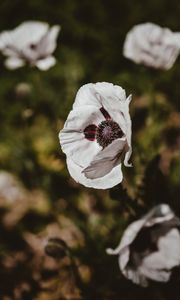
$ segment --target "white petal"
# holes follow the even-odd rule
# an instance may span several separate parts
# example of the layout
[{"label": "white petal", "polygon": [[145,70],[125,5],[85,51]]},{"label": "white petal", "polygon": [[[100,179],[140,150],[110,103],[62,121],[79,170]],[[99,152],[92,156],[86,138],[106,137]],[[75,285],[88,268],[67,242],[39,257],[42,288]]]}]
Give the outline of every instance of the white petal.
[{"label": "white petal", "polygon": [[170,279],[171,273],[171,272],[167,270],[162,270],[164,269],[160,270],[154,269],[150,267],[148,269],[142,265],[142,266],[138,268],[137,273],[138,271],[139,275],[143,275],[147,278],[155,281],[162,282],[166,282]]},{"label": "white petal", "polygon": [[151,67],[164,69],[166,70],[170,68],[174,63],[176,59],[179,54],[180,48],[176,38],[176,34],[167,28],[162,28],[156,24],[150,23],[144,23],[146,24],[141,24],[133,27],[127,35],[125,40],[123,52],[124,56],[132,60],[137,63],[142,63],[146,65]]},{"label": "white petal", "polygon": [[104,82],[100,82],[95,84],[90,83],[85,85],[80,88],[77,94],[73,107],[78,107],[84,105],[92,105],[98,108],[104,107],[104,108],[109,114],[114,121],[117,122],[127,138],[127,142],[128,146],[127,149],[127,153],[125,156],[125,160],[124,162],[125,166],[132,166],[127,162],[130,158],[132,152],[131,143],[131,121],[129,113],[129,104],[132,98],[131,94],[126,100],[125,90],[118,86],[111,83]]},{"label": "white petal", "polygon": [[5,66],[9,69],[14,70],[12,69],[16,69],[20,67],[24,66],[25,62],[21,59],[16,57],[9,57],[11,58],[7,58],[5,61]]},{"label": "white petal", "polygon": [[112,171],[103,177],[95,179],[87,179],[82,172],[83,169],[79,166],[73,162],[74,161],[69,158],[67,158],[67,166],[71,176],[75,179],[74,180],[82,184],[87,187],[90,187],[98,189],[106,189],[111,188],[121,182],[123,177],[122,178],[121,166],[119,165],[112,169]]},{"label": "white petal", "polygon": [[143,267],[147,269],[153,269],[158,270],[165,269],[169,270],[175,267],[180,265],[180,235],[178,229],[174,228],[173,228],[165,235],[159,238],[158,243],[158,251],[154,252],[151,254],[145,257],[142,262]]},{"label": "white petal", "polygon": [[90,179],[94,179],[102,177],[109,173],[112,169],[120,163],[120,157],[126,143],[126,138],[121,138],[123,139],[117,139],[115,140],[109,145],[104,149],[99,152],[92,160],[89,166],[83,170],[84,175],[88,178]]},{"label": "white petal", "polygon": [[120,87],[121,86],[113,85],[112,83],[104,82],[99,82],[94,84],[92,83],[86,84],[80,88],[76,96],[76,98],[74,103],[74,107],[76,106],[87,105],[85,104],[93,105],[99,108],[104,107],[108,110],[116,110],[116,108],[120,109],[121,102],[126,100],[126,97],[125,90]]},{"label": "white petal", "polygon": [[137,235],[144,225],[145,224],[145,220],[142,219],[134,222],[128,226],[126,230],[125,230],[121,240],[118,246],[114,249],[112,249],[110,248],[106,250],[108,254],[112,255],[116,255],[120,254],[121,251],[128,246],[133,242]]},{"label": "white petal", "polygon": [[145,215],[139,220],[136,221],[130,224],[124,232],[124,233],[120,242],[116,249],[109,249],[107,250],[108,254],[115,255],[119,254],[122,250],[124,248],[130,245],[134,240],[139,232],[143,227],[144,226],[153,226],[154,224],[164,222],[164,221],[172,219],[174,216],[173,212],[167,204],[161,204],[153,208]]},{"label": "white petal", "polygon": [[76,107],[88,105],[95,106],[96,108],[100,108],[102,107],[102,103],[100,103],[96,96],[96,92],[94,88],[94,84],[93,83],[90,83],[83,85],[78,91],[76,95],[75,102],[74,100],[73,108],[78,108]]},{"label": "white petal", "polygon": [[145,226],[148,227],[152,226],[156,224],[165,222],[170,220],[175,216],[173,212],[169,206],[170,205],[164,204],[160,204],[151,209],[150,212],[143,217],[146,221]]},{"label": "white petal", "polygon": [[140,285],[144,287],[147,287],[148,285],[148,281],[145,276],[144,273],[143,275],[139,269],[131,269],[127,267],[123,272],[124,276],[130,280],[131,280],[136,284]]},{"label": "white petal", "polygon": [[102,150],[102,147],[95,141],[90,141],[86,139],[84,133],[84,129],[88,126],[93,124],[98,125],[102,120],[102,115],[100,111],[92,106],[88,105],[84,106],[72,110],[69,115],[64,125],[64,128],[60,132],[59,137],[62,149],[64,153],[68,156],[77,164],[85,168],[90,163],[92,159],[98,152]]},{"label": "white petal", "polygon": [[130,95],[126,100],[126,105],[124,107],[123,113],[126,125],[126,129],[125,133],[128,147],[128,149],[125,155],[124,164],[125,166],[130,167],[133,165],[129,164],[129,160],[131,156],[132,152],[131,140],[132,130],[132,125],[130,116],[129,111],[129,103],[130,103],[132,99],[132,95]]},{"label": "white petal", "polygon": [[11,33],[9,31],[5,31],[1,33],[0,36],[0,50],[3,50],[7,45],[11,43]]},{"label": "white petal", "polygon": [[13,30],[11,32],[13,45],[17,47],[18,49],[22,49],[30,44],[37,44],[43,36],[47,33],[49,26],[47,23],[36,21],[28,21],[23,23]]},{"label": "white petal", "polygon": [[175,32],[173,35],[173,40],[175,45],[177,45],[177,47],[179,50],[180,52],[180,32]]},{"label": "white petal", "polygon": [[52,56],[47,56],[49,57],[39,60],[37,60],[37,62],[35,64],[40,70],[45,71],[49,69],[50,68],[55,65],[56,61],[56,59]]},{"label": "white petal", "polygon": [[42,38],[39,42],[37,46],[37,50],[38,54],[41,58],[42,55],[43,57],[48,56],[53,53],[56,47],[57,43],[56,44],[57,37],[59,33],[60,29],[60,26],[56,25],[49,29],[49,30]]}]

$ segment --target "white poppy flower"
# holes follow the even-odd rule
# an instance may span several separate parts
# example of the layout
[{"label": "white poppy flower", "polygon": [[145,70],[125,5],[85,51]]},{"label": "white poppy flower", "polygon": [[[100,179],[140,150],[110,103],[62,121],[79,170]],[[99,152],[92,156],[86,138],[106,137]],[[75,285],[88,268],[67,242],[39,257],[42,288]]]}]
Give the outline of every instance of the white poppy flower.
[{"label": "white poppy flower", "polygon": [[28,21],[23,23],[13,30],[5,31],[0,34],[0,50],[4,55],[8,57],[5,62],[6,67],[10,69],[15,69],[23,66],[27,63],[33,66],[37,67],[41,70],[46,70],[53,66],[57,62],[52,54],[56,47],[56,41],[60,30],[60,26],[56,25],[50,28],[48,24],[43,22],[35,21]]},{"label": "white poppy flower", "polygon": [[162,204],[155,207],[146,215],[139,220],[132,223],[125,231],[119,245],[116,249],[106,249],[107,253],[113,255],[119,255],[119,267],[124,276],[131,280],[135,283],[143,286],[147,286],[150,280],[162,282],[167,282],[170,278],[174,267],[180,266],[180,221],[174,214],[167,204]]},{"label": "white poppy flower", "polygon": [[159,26],[152,23],[146,23],[134,26],[128,33],[125,40],[123,52],[124,56],[130,59],[136,63],[141,63],[149,67],[158,68],[166,70],[170,69],[172,67],[180,52],[180,33],[173,33],[170,29],[166,28],[162,28]]},{"label": "white poppy flower", "polygon": [[123,154],[125,155],[124,164],[130,166],[128,162],[131,154],[131,121],[129,113],[129,104],[131,100],[131,95],[126,99],[125,91],[119,86],[104,82],[94,84],[90,83],[81,87],[78,92],[72,109],[59,136],[63,152],[67,155],[67,166],[72,177],[78,182],[88,187],[103,189],[110,188],[122,181],[121,163]]}]

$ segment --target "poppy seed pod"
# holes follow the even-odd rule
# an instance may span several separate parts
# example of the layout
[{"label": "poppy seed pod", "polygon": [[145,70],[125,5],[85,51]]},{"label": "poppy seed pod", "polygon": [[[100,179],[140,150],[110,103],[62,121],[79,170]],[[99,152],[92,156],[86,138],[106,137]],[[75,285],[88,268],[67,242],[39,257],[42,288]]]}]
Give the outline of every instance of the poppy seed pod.
[{"label": "poppy seed pod", "polygon": [[68,116],[63,128],[60,132],[59,136],[62,149],[67,157],[67,166],[72,177],[78,182],[88,187],[103,189],[110,188],[121,182],[123,177],[121,169],[121,163],[124,159],[124,166],[132,166],[128,162],[132,152],[131,145],[131,121],[129,113],[129,104],[131,100],[131,95],[127,99],[125,91],[122,87],[105,82],[100,82],[95,84],[90,83],[81,87],[78,92],[72,109]]},{"label": "poppy seed pod", "polygon": [[45,247],[45,252],[47,255],[52,257],[56,259],[64,258],[65,256],[69,255],[68,252],[69,252],[68,248],[66,244],[63,239],[57,238],[50,238],[47,243]]},{"label": "poppy seed pod", "polygon": [[107,249],[107,253],[111,255],[119,255],[119,266],[121,271],[125,277],[142,286],[148,286],[150,280],[161,282],[167,282],[171,276],[173,268],[180,266],[180,220],[175,215],[171,209],[167,204],[162,204],[155,207],[146,215],[139,220],[134,222],[128,226],[123,235],[119,245],[116,249]]}]

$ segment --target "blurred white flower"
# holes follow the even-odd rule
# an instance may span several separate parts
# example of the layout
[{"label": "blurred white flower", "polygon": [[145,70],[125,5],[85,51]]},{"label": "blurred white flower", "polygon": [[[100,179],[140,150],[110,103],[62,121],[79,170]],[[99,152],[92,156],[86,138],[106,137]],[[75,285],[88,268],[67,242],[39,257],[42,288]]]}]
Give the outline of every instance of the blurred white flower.
[{"label": "blurred white flower", "polygon": [[103,189],[110,188],[122,181],[121,163],[123,155],[125,155],[124,164],[130,166],[128,162],[131,154],[131,121],[129,113],[129,104],[131,100],[131,95],[126,99],[126,91],[119,86],[104,82],[94,84],[90,83],[81,87],[78,92],[72,109],[63,128],[60,132],[59,137],[63,152],[67,155],[67,166],[72,177],[78,182],[88,187]]},{"label": "blurred white flower", "polygon": [[24,196],[25,192],[22,186],[15,176],[8,172],[4,171],[0,171],[0,204],[4,202],[5,203],[8,205],[10,205],[14,203],[17,199],[24,199]]},{"label": "blurred white flower", "polygon": [[132,223],[125,231],[119,245],[116,249],[106,249],[107,253],[113,255],[119,255],[119,267],[124,276],[131,280],[135,283],[143,286],[147,286],[150,280],[162,282],[167,282],[170,278],[174,267],[180,266],[180,220],[175,215],[167,204],[162,204],[155,207],[146,215],[139,220]]},{"label": "blurred white flower", "polygon": [[6,67],[10,69],[15,69],[24,66],[27,62],[29,65],[38,67],[41,70],[46,70],[56,64],[56,60],[52,54],[56,47],[57,36],[58,36],[60,30],[60,26],[56,25],[50,28],[48,24],[43,22],[35,21],[28,21],[23,23],[13,30],[4,31],[0,35],[0,50],[4,55],[8,57],[5,62]]},{"label": "blurred white flower", "polygon": [[156,24],[150,23],[145,23],[138,25],[134,26],[128,33],[125,40],[123,52],[124,56],[130,59],[136,63],[141,63],[147,66],[167,70],[172,67],[180,52],[180,33],[173,33],[170,29],[166,28],[162,28]]}]

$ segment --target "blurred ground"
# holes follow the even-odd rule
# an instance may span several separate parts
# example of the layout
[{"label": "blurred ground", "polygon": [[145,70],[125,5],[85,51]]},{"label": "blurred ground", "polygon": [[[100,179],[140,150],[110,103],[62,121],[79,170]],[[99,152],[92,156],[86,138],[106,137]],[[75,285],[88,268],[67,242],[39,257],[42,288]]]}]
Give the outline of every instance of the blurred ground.
[{"label": "blurred ground", "polygon": [[[180,159],[179,153],[180,139],[180,128],[179,95],[180,59],[177,60],[173,68],[168,71],[153,70],[126,60],[122,55],[123,42],[127,32],[133,25],[149,21],[168,27],[174,31],[179,31],[180,1],[154,0],[144,2],[130,0],[64,1],[26,0],[1,0],[0,9],[0,31],[13,28],[25,20],[39,20],[62,26],[55,55],[58,61],[55,67],[46,72],[27,67],[13,71],[6,70],[3,64],[3,55],[0,56],[0,117],[1,121],[0,144],[0,300],[24,299],[45,300],[93,299],[112,300],[150,299],[164,300],[168,299],[179,300],[180,289],[178,272],[167,285],[153,284],[147,289],[140,288],[123,278],[119,271],[117,259],[106,255],[105,248],[111,246],[115,248],[123,231],[131,221],[138,218],[156,203],[168,202],[180,217],[179,193]],[[74,100],[75,94],[83,83],[105,81],[120,85],[133,95],[131,110],[133,125],[133,169],[124,169],[125,178],[123,184],[108,191],[100,191],[86,188],[74,182],[70,177],[66,168],[65,157],[59,147],[58,132],[62,127]],[[64,240],[69,250],[61,257],[48,256],[44,250],[50,237]]]}]

